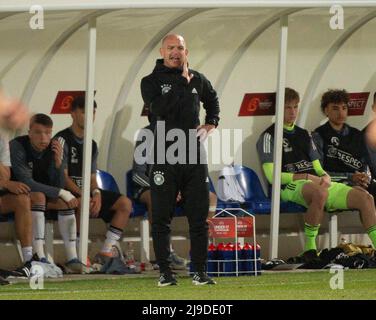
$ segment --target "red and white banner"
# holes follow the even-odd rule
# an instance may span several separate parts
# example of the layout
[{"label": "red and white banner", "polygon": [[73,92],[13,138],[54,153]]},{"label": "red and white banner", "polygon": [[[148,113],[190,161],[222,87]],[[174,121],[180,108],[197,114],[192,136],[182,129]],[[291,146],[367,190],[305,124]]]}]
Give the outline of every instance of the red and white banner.
[{"label": "red and white banner", "polygon": [[77,97],[81,96],[85,96],[85,91],[58,91],[56,98],[51,110],[51,114],[69,114],[71,109],[71,104],[73,100]]},{"label": "red and white banner", "polygon": [[276,93],[246,93],[244,96],[239,112],[238,116],[255,116],[270,115],[274,115],[275,113],[276,97]]},{"label": "red and white banner", "polygon": [[237,218],[237,227],[238,237],[249,237],[253,236],[253,219],[249,217],[239,217],[241,218]]},{"label": "red and white banner", "polygon": [[[212,238],[235,238],[235,219],[230,217],[224,217],[226,218],[219,217],[221,218],[212,218],[208,219],[209,231],[209,236]],[[252,218],[244,217],[240,217],[242,218],[237,218],[237,237],[249,237],[253,236],[253,222]]]},{"label": "red and white banner", "polygon": [[359,93],[349,93],[349,95],[348,114],[350,116],[358,116],[363,115],[365,110],[370,92],[361,92]]},{"label": "red and white banner", "polygon": [[[239,112],[238,116],[253,116],[274,115],[276,106],[276,93],[245,93]],[[370,92],[360,92],[358,93],[349,93],[349,101],[348,116],[354,116],[363,115],[367,104],[368,99]]]}]

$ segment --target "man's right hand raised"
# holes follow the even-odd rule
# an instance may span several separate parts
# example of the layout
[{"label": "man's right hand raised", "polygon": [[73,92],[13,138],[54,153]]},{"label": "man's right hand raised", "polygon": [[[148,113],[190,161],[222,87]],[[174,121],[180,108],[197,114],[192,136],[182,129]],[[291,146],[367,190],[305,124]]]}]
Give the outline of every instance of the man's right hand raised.
[{"label": "man's right hand raised", "polygon": [[187,79],[188,84],[189,84],[194,75],[193,74],[189,74],[188,63],[187,58],[185,58],[183,65],[183,71],[182,76]]}]

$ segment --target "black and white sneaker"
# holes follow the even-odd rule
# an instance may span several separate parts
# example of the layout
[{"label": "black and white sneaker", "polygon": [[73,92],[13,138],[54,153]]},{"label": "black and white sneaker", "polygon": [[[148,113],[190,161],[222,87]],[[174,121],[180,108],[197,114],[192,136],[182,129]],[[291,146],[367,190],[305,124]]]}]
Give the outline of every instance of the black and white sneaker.
[{"label": "black and white sneaker", "polygon": [[212,279],[204,272],[195,272],[193,276],[192,283],[195,285],[204,285],[208,284],[209,285],[213,285],[217,283]]},{"label": "black and white sneaker", "polygon": [[159,279],[158,286],[161,287],[173,285],[177,285],[177,281],[174,275],[170,272],[166,272],[161,274]]},{"label": "black and white sneaker", "polygon": [[23,278],[27,279],[29,278],[31,274],[32,260],[31,260],[29,261],[28,261],[22,266],[13,271],[10,271],[9,278]]},{"label": "black and white sneaker", "polygon": [[5,279],[4,278],[0,276],[0,285],[8,285],[11,283]]}]

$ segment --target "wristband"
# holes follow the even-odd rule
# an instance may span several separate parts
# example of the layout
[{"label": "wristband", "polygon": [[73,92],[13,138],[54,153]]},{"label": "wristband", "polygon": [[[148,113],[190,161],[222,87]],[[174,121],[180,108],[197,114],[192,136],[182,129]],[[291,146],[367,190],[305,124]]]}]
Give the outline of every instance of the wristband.
[{"label": "wristband", "polygon": [[61,189],[59,193],[59,197],[66,202],[69,202],[75,198],[72,193],[66,190],[62,189]]}]

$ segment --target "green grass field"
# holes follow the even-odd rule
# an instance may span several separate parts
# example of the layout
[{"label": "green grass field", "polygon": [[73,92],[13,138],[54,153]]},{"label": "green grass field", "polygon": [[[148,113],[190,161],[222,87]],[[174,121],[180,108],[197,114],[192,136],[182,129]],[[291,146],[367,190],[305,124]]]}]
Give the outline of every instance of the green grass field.
[{"label": "green grass field", "polygon": [[376,299],[376,270],[348,270],[344,272],[344,289],[331,290],[329,281],[334,274],[330,274],[328,270],[317,272],[267,273],[257,277],[225,277],[217,278],[217,286],[193,286],[189,277],[185,276],[178,276],[178,286],[160,288],[156,287],[157,280],[156,276],[150,277],[131,277],[127,276],[104,279],[97,279],[86,276],[87,280],[45,281],[43,290],[31,290],[28,283],[15,283],[11,285],[0,287],[0,299],[41,299],[56,300],[69,299],[77,300],[84,299],[102,299],[169,300],[174,299],[179,300],[208,299],[212,300],[221,299],[237,299],[241,300],[270,299]]}]

